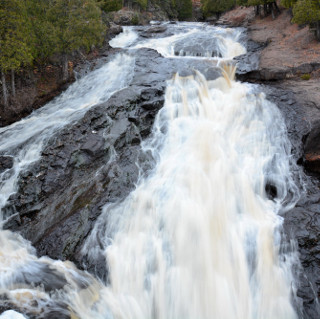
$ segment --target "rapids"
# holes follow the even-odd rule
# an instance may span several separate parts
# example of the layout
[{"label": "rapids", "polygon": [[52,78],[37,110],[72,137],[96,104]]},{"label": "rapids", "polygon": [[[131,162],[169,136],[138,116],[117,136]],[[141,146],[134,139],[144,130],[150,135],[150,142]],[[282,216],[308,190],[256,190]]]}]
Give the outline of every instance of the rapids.
[{"label": "rapids", "polygon": [[[158,51],[164,58],[206,60],[219,67],[221,76],[214,80],[208,80],[196,69],[193,75],[184,77],[177,74],[167,81],[164,106],[157,114],[151,136],[141,143],[142,150],[154,159],[155,165],[146,177],[142,171],[136,188],[123,202],[104,206],[101,214],[82,249],[82,254],[93,260],[100,254],[104,254],[108,272],[107,283],[77,268],[69,261],[53,260],[45,256],[38,258],[32,245],[18,234],[5,230],[0,231],[0,298],[14,310],[2,314],[0,318],[14,318],[151,319],[294,319],[298,317],[293,305],[296,295],[296,286],[292,268],[298,261],[294,247],[283,249],[282,222],[279,212],[292,208],[300,195],[291,173],[290,144],[288,140],[285,125],[279,110],[251,85],[234,81],[233,57],[246,53],[241,29],[226,29],[194,23],[180,23],[175,25],[167,24],[165,33],[148,39],[142,28],[127,27],[122,34],[110,41],[110,46],[124,50],[103,66],[77,81],[62,95],[25,119],[0,130],[0,153],[14,157],[14,167],[1,173],[0,205],[4,206],[11,195],[17,191],[17,178],[30,164],[39,160],[42,150],[51,136],[59,130],[83,117],[88,109],[110,98],[113,93],[131,84],[135,69],[135,53],[140,48],[151,48]],[[276,190],[276,196],[270,196],[268,189],[270,185]],[[3,221],[10,216],[1,215]]]}]

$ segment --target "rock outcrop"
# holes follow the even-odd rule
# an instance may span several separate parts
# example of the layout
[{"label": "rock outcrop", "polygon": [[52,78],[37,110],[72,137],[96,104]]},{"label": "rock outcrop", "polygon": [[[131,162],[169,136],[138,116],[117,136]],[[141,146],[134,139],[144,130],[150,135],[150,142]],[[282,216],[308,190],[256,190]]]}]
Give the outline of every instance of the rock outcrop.
[{"label": "rock outcrop", "polygon": [[[4,214],[10,217],[4,227],[19,232],[35,246],[39,255],[45,255],[58,259],[74,261],[79,267],[98,272],[101,277],[105,276],[105,262],[93,265],[83,260],[79,253],[82,244],[100,213],[103,205],[119,201],[126,197],[137,182],[139,171],[137,163],[147,171],[153,166],[153,160],[141,151],[140,143],[149,136],[155,116],[163,105],[166,82],[177,71],[184,75],[192,74],[194,65],[175,59],[165,59],[153,49],[140,49],[136,54],[135,76],[130,86],[114,94],[106,103],[96,106],[88,112],[83,119],[59,132],[49,141],[48,145],[42,152],[41,160],[26,171],[20,176],[18,192],[11,197],[4,210]],[[204,63],[198,61],[198,68],[212,80],[221,74],[210,62]],[[1,165],[10,165],[10,159],[0,158]]]}]

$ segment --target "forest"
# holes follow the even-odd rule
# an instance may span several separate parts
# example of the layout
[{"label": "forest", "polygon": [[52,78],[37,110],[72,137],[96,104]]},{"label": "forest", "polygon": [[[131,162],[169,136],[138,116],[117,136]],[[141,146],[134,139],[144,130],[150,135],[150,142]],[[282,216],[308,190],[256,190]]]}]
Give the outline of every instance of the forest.
[{"label": "forest", "polygon": [[[36,67],[41,71],[48,62],[48,58],[57,53],[61,62],[62,80],[67,81],[69,76],[68,67],[68,55],[77,50],[81,50],[87,52],[103,43],[104,37],[108,27],[103,21],[103,14],[125,8],[146,12],[151,5],[167,13],[168,18],[183,20],[192,19],[192,0],[186,0],[57,0],[2,0],[0,4],[0,63],[2,90],[2,104],[7,107],[11,98],[15,98],[16,92],[15,78],[21,69]],[[257,15],[265,16],[271,14],[275,16],[280,12],[276,1],[268,0],[201,0],[204,19],[214,14],[219,15],[237,5],[246,6],[254,6]],[[292,8],[292,23],[309,24],[320,41],[320,0],[281,0],[281,4],[288,8]]]}]

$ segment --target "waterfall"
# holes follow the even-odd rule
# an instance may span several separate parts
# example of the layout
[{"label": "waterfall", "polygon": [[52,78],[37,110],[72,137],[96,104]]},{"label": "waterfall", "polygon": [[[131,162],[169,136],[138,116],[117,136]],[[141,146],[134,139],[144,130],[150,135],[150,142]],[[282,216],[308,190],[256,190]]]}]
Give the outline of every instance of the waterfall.
[{"label": "waterfall", "polygon": [[[144,143],[144,150],[152,153],[158,160],[156,167],[148,178],[141,180],[137,188],[124,203],[115,207],[107,206],[84,250],[92,252],[97,233],[108,218],[104,240],[105,248],[104,252],[110,272],[110,285],[104,289],[105,302],[115,318],[199,318],[240,319],[297,318],[290,301],[293,292],[291,267],[296,258],[295,254],[284,256],[280,255],[281,219],[278,214],[284,200],[295,201],[289,194],[298,194],[290,173],[288,157],[290,151],[284,123],[276,106],[266,100],[263,94],[256,96],[250,86],[233,81],[227,74],[214,81],[208,81],[197,71],[194,76],[185,78],[176,75],[168,84],[164,108],[158,114],[153,132],[153,137]],[[277,189],[277,197],[270,200],[265,188],[269,182]]]},{"label": "waterfall", "polygon": [[[75,83],[63,95],[23,120],[0,130],[0,153],[8,152],[16,159],[13,168],[1,174],[1,206],[16,191],[18,174],[41,157],[41,151],[54,132],[81,118],[89,108],[108,99],[113,93],[129,85],[134,76],[134,51],[140,48],[153,48],[167,58],[181,59],[188,58],[207,59],[220,66],[221,76],[214,80],[208,80],[196,69],[193,75],[185,77],[176,74],[167,83],[164,106],[157,114],[151,136],[141,143],[142,150],[153,158],[155,165],[146,177],[143,171],[135,189],[123,202],[105,205],[82,250],[82,254],[95,261],[97,254],[103,255],[108,269],[108,282],[103,282],[90,274],[79,270],[69,261],[64,262],[46,257],[37,258],[34,248],[18,234],[6,230],[0,230],[0,307],[2,294],[15,307],[37,318],[58,318],[110,319],[298,319],[292,302],[296,295],[292,267],[297,261],[296,250],[283,251],[281,211],[291,208],[296,202],[299,195],[290,170],[290,146],[281,114],[275,105],[267,100],[263,93],[258,93],[255,86],[235,81],[231,60],[234,56],[245,53],[245,47],[240,44],[241,30],[214,28],[198,24],[177,24],[174,34],[142,41],[132,28],[128,28],[110,43],[133,53],[118,54],[114,60]],[[22,318],[20,313],[11,311],[3,314],[0,318]],[[58,289],[54,292],[46,291],[49,276]],[[198,38],[202,45],[193,45]]]}]

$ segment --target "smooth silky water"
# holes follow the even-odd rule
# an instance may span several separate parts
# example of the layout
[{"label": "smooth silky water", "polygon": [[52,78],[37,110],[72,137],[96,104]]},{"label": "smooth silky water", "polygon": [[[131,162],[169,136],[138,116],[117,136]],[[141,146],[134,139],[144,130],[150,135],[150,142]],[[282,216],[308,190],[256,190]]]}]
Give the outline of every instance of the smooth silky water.
[{"label": "smooth silky water", "polygon": [[[245,49],[239,42],[241,30],[214,28],[199,24],[179,24],[171,27],[175,33],[162,38],[141,40],[134,28],[128,28],[110,43],[112,46],[125,48],[134,55],[135,49],[142,47],[152,47],[165,57],[182,59],[186,56],[202,59],[210,59],[221,66],[221,78],[209,81],[196,70],[192,76],[180,77],[177,73],[167,84],[164,107],[157,114],[151,137],[142,143],[142,150],[153,157],[156,164],[146,178],[143,171],[136,188],[122,203],[106,205],[81,252],[93,261],[101,252],[105,257],[108,270],[108,283],[104,283],[89,274],[80,271],[70,262],[55,261],[45,257],[38,259],[32,246],[16,234],[6,231],[0,232],[0,290],[13,303],[40,318],[47,309],[54,309],[62,313],[71,314],[71,318],[138,319],[298,319],[292,304],[296,294],[292,268],[297,261],[296,251],[282,249],[282,219],[278,213],[293,206],[299,195],[290,170],[290,144],[286,135],[286,129],[279,110],[252,86],[234,81],[234,68],[227,62],[237,55],[245,53]],[[5,188],[2,204],[14,190],[18,173],[38,158],[48,138],[39,140],[40,131],[29,137],[27,127],[34,122],[34,132],[42,122],[40,112],[3,130],[1,151],[12,149],[17,159],[13,170],[2,184]],[[23,274],[41,272],[45,265],[64,275],[68,283],[63,289],[50,294],[42,287],[17,285],[17,278]],[[121,60],[114,81],[124,74],[123,80],[132,77],[134,60],[129,55],[116,57]],[[205,42],[215,36],[214,47],[194,50],[190,45],[198,36]],[[46,121],[55,121],[53,115],[54,102],[43,108]],[[66,104],[87,105],[77,93]],[[266,191],[266,184],[278,189],[276,198],[270,198]],[[104,87],[98,88],[92,83],[88,84],[107,98]],[[15,312],[7,315],[17,319],[22,315]],[[64,123],[47,132],[51,136]],[[25,130],[23,141],[19,130]],[[86,112],[81,110],[78,119]]]}]

